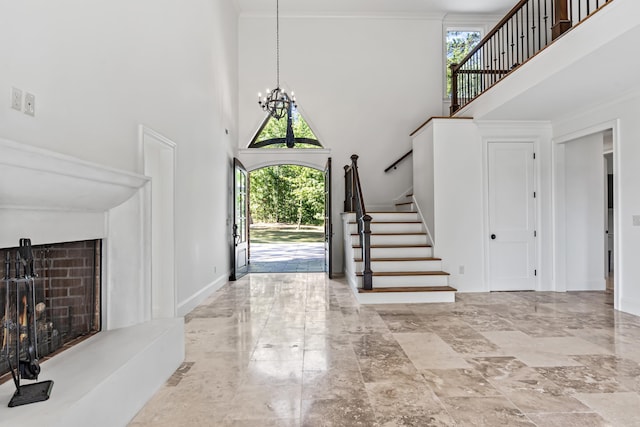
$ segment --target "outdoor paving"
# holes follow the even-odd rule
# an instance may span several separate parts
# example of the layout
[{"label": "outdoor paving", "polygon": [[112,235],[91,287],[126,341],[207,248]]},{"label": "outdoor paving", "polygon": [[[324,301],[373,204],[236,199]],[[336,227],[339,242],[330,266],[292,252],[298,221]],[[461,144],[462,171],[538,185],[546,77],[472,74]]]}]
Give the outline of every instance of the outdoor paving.
[{"label": "outdoor paving", "polygon": [[254,273],[323,272],[325,268],[325,251],[323,242],[316,243],[252,243],[250,247],[250,257],[249,272]]}]

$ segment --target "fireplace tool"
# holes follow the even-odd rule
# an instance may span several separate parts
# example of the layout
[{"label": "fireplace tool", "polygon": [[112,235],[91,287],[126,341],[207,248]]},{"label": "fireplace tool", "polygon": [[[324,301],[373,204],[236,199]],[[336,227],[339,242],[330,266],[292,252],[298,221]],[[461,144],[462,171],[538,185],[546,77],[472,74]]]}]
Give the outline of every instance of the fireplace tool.
[{"label": "fireplace tool", "polygon": [[[53,386],[53,381],[38,382],[25,385],[21,385],[21,379],[37,381],[40,370],[38,358],[35,306],[36,299],[35,290],[35,271],[30,239],[20,239],[20,245],[16,253],[14,278],[11,277],[11,260],[8,251],[5,260],[5,268],[6,294],[7,307],[5,311],[5,339],[7,343],[5,350],[5,355],[16,389],[14,395],[7,406],[12,407],[48,400]],[[11,321],[9,308],[10,288],[15,288],[15,318]],[[9,349],[9,336],[11,332],[15,333],[15,343],[14,366]]]}]

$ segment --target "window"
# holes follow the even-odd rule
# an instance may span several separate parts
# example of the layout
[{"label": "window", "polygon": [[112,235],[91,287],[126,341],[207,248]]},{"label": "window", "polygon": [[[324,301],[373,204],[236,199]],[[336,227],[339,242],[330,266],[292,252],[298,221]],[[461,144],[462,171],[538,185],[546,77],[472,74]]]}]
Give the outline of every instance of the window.
[{"label": "window", "polygon": [[473,29],[447,28],[445,36],[446,68],[445,73],[446,77],[445,94],[446,99],[451,97],[451,72],[450,65],[455,63],[459,64],[464,57],[479,43],[482,38],[482,31],[478,29]]},{"label": "window", "polygon": [[322,146],[306,121],[293,105],[288,115],[277,120],[269,115],[267,115],[261,126],[256,133],[248,147],[251,148],[322,148]]}]

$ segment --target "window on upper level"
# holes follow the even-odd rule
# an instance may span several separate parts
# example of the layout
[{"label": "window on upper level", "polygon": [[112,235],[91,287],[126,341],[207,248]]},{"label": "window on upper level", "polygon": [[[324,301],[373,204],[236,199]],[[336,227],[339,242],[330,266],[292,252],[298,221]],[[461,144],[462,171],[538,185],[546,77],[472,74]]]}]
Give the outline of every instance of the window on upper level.
[{"label": "window on upper level", "polygon": [[445,77],[445,98],[451,98],[451,72],[450,65],[455,63],[459,64],[462,59],[479,43],[483,35],[483,31],[478,28],[465,28],[458,27],[454,28],[446,28],[445,33]]}]

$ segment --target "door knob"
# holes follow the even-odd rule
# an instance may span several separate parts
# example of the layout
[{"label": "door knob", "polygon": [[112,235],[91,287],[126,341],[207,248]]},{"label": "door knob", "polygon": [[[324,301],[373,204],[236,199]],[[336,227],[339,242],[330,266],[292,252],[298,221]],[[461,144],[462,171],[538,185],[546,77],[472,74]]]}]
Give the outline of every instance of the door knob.
[{"label": "door knob", "polygon": [[495,240],[496,239],[496,235],[495,234],[491,234],[491,236],[490,236],[492,240]]}]

